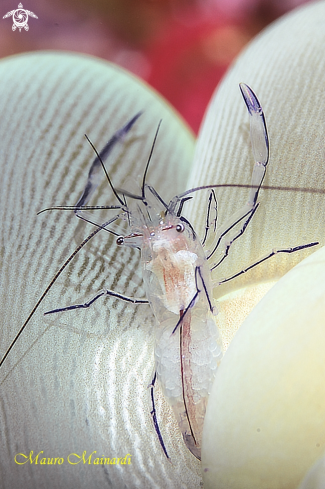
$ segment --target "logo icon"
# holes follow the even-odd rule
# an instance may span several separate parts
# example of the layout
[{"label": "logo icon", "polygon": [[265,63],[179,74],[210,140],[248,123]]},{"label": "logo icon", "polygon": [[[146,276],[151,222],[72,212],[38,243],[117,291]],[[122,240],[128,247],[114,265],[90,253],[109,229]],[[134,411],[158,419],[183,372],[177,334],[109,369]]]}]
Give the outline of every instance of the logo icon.
[{"label": "logo icon", "polygon": [[3,19],[7,18],[11,16],[12,16],[13,21],[12,30],[14,31],[18,28],[20,33],[22,28],[23,28],[27,31],[29,30],[28,21],[28,16],[34,17],[34,18],[38,19],[38,17],[32,12],[28,10],[23,9],[23,5],[19,2],[18,7],[18,8],[7,13],[3,16]]}]

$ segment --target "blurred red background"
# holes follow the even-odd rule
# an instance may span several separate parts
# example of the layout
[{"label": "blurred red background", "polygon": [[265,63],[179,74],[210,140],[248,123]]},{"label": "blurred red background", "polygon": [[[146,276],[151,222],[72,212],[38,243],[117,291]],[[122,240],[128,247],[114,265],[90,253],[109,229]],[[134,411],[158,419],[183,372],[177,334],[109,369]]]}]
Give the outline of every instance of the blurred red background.
[{"label": "blurred red background", "polygon": [[12,18],[1,19],[7,12],[17,9],[19,0],[3,0],[1,4],[0,39],[0,57],[22,52],[47,49],[76,51],[93,55],[113,62],[127,69],[142,78],[158,91],[177,109],[197,134],[207,104],[215,88],[229,65],[249,40],[268,24],[283,14],[308,0],[94,0],[90,1],[80,0],[23,0],[23,8],[36,14],[38,19],[28,17],[29,31],[21,30],[12,31]]}]

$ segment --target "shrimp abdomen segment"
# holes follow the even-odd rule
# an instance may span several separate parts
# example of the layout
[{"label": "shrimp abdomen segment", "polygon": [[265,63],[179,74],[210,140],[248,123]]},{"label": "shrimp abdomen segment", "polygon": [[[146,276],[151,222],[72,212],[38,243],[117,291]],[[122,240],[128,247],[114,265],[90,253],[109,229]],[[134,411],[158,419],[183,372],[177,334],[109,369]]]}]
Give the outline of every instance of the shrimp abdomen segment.
[{"label": "shrimp abdomen segment", "polygon": [[157,377],[164,394],[175,413],[185,443],[193,455],[200,459],[201,453],[201,440],[207,401],[212,382],[222,355],[222,346],[218,331],[212,314],[207,314],[206,308],[202,308],[202,304],[199,300],[198,305],[194,306],[185,316],[179,328],[172,334],[175,324],[176,315],[160,323],[156,342],[155,354]]}]

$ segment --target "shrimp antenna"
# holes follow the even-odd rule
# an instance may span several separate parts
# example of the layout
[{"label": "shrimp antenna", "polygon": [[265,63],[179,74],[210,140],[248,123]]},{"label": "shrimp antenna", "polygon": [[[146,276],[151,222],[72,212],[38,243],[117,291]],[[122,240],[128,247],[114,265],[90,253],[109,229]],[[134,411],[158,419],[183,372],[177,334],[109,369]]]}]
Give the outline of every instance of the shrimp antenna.
[{"label": "shrimp antenna", "polygon": [[275,190],[289,192],[302,192],[314,194],[325,194],[325,189],[320,188],[302,187],[277,186],[267,185],[261,185],[263,186],[249,184],[231,183],[224,183],[225,184],[202,185],[204,186],[195,187],[175,196],[170,202],[169,205],[170,206],[174,200],[178,201],[190,194],[203,190],[221,188],[251,188],[256,189],[260,188],[266,190]]},{"label": "shrimp antenna", "polygon": [[85,136],[87,140],[93,149],[99,160],[101,164],[104,171],[106,177],[113,192],[115,196],[122,206],[123,206],[124,202],[123,201],[119,196],[116,191],[112,183],[107,171],[104,163],[100,155],[95,147],[87,135],[86,133]]},{"label": "shrimp antenna", "polygon": [[145,200],[145,192],[144,190],[145,186],[145,182],[150,162],[153,152],[154,148],[157,138],[160,127],[162,120],[160,120],[157,128],[153,142],[149,156],[144,173],[143,177],[142,188],[142,200]]},{"label": "shrimp antenna", "polygon": [[37,216],[44,212],[55,210],[69,210],[67,211],[76,210],[101,210],[106,209],[104,210],[118,209],[122,209],[121,206],[116,206],[118,205],[112,206],[85,206],[67,205],[62,206],[58,205],[59,206],[54,206],[47,208],[41,210],[41,211],[37,212]]}]

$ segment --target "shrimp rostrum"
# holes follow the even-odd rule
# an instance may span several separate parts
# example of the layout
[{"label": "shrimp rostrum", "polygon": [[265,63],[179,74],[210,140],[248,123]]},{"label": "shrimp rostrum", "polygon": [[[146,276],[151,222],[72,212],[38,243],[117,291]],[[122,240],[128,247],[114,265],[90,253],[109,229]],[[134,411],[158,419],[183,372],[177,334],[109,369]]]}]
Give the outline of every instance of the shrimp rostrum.
[{"label": "shrimp rostrum", "polygon": [[[157,380],[174,412],[186,445],[195,457],[200,459],[203,425],[210,388],[222,357],[222,343],[214,317],[216,313],[212,296],[213,288],[245,272],[278,253],[289,253],[318,244],[310,243],[295,247],[274,250],[257,261],[220,282],[212,282],[211,271],[215,269],[227,258],[233,242],[245,232],[259,205],[257,201],[265,173],[269,155],[269,144],[263,111],[253,91],[246,84],[241,84],[240,88],[250,116],[251,140],[255,162],[247,203],[233,215],[231,219],[221,225],[216,225],[217,217],[211,218],[213,204],[217,203],[214,188],[224,185],[212,185],[194,188],[175,197],[167,204],[153,187],[146,183],[148,169],[158,131],[145,169],[141,188],[138,194],[114,188],[105,169],[103,161],[109,154],[111,149],[129,131],[140,115],[139,113],[114,135],[94,161],[89,172],[87,184],[81,197],[73,209],[78,217],[96,225],[96,229],[64,263],[35,307],[8,350],[6,356],[43,298],[58,276],[84,244],[102,229],[110,232],[109,225],[121,218],[129,223],[129,233],[116,239],[117,246],[127,246],[140,249],[142,273],[147,300],[128,297],[110,290],[102,290],[88,302],[52,310],[46,314],[88,307],[103,295],[109,295],[136,304],[149,304],[156,318],[155,355],[155,368],[151,385],[152,418],[161,445],[167,457],[169,457],[159,428],[154,401],[154,385]],[[86,205],[100,180],[99,171],[103,174],[101,165],[116,197],[117,205],[104,207],[108,209],[115,209],[119,212],[105,223],[94,223],[85,210],[98,208]],[[201,242],[191,224],[182,214],[184,204],[192,198],[192,194],[205,189],[210,190],[206,223],[205,235]],[[210,243],[208,252],[204,246],[206,242]],[[62,205],[56,209],[69,208]]]}]

